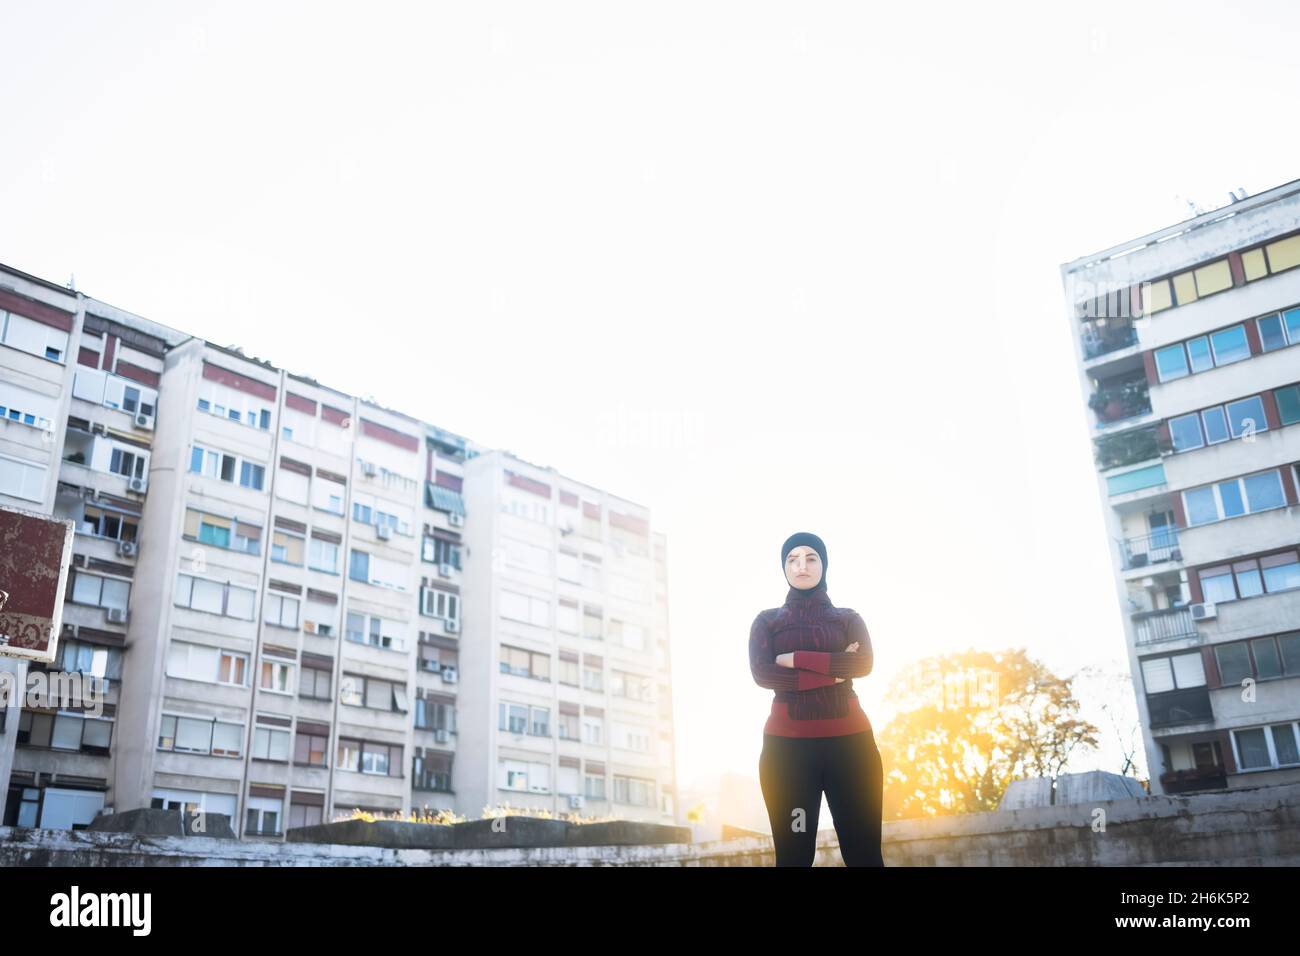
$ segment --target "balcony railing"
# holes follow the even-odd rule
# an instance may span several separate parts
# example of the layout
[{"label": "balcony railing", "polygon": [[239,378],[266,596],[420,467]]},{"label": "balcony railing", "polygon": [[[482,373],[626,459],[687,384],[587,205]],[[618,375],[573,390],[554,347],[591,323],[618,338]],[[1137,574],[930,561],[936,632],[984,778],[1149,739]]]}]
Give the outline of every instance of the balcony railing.
[{"label": "balcony railing", "polygon": [[1167,793],[1176,793],[1207,789],[1226,789],[1226,770],[1222,767],[1200,768],[1165,772],[1160,775],[1160,781]]},{"label": "balcony railing", "polygon": [[1099,470],[1108,470],[1162,457],[1163,448],[1159,436],[1157,427],[1153,426],[1105,435],[1095,440],[1095,459]]},{"label": "balcony railing", "polygon": [[1183,560],[1178,543],[1178,532],[1174,527],[1147,535],[1127,538],[1120,541],[1120,549],[1124,571],[1132,569],[1166,562]]},{"label": "balcony railing", "polygon": [[1135,626],[1137,644],[1147,644],[1170,640],[1181,639],[1198,636],[1189,606],[1145,612],[1139,612],[1133,615]]}]

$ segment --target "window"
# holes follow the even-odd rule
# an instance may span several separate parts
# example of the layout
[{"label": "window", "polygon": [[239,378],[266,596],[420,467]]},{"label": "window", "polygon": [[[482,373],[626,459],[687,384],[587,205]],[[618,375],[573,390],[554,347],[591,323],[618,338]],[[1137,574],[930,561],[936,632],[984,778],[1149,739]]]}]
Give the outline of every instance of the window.
[{"label": "window", "polygon": [[499,667],[501,673],[549,681],[550,677],[550,654],[546,652],[537,652],[507,645],[501,645]]},{"label": "window", "polygon": [[583,637],[590,639],[603,640],[603,614],[600,608],[586,604],[583,609]]},{"label": "window", "polygon": [[1222,644],[1214,645],[1219,672],[1223,685],[1238,684],[1246,678],[1261,679],[1300,675],[1300,631],[1293,631],[1284,634]]},{"label": "window", "polygon": [[1283,507],[1286,503],[1279,471],[1273,470],[1183,491],[1183,496],[1188,525],[1193,526],[1224,520],[1246,514]]},{"label": "window", "polygon": [[49,430],[57,413],[58,403],[56,399],[8,383],[0,382],[0,418],[42,429]]},{"label": "window", "polygon": [[[294,662],[264,657],[261,663],[260,688],[269,692],[288,695],[293,693],[293,679]],[[287,751],[287,731],[286,733],[286,753]]]},{"label": "window", "polygon": [[1300,421],[1300,385],[1293,384],[1273,391],[1279,412],[1280,420],[1282,425],[1293,424]]},{"label": "window", "polygon": [[241,486],[261,491],[264,485],[264,466],[244,461],[241,465],[240,478],[239,482]]},{"label": "window", "polygon": [[1206,686],[1206,679],[1201,654],[1197,652],[1143,659],[1141,665],[1146,694],[1154,694],[1180,689]]},{"label": "window", "polygon": [[396,651],[405,651],[405,642],[404,625],[397,621],[356,612],[347,613],[345,638],[353,642]]},{"label": "window", "polygon": [[1300,343],[1300,306],[1287,311],[1256,319],[1262,348],[1265,352]]},{"label": "window", "polygon": [[346,770],[377,775],[402,776],[402,757],[403,747],[399,745],[390,745],[345,738],[339,738],[337,767]]},{"label": "window", "polygon": [[393,532],[407,536],[412,535],[411,522],[411,512],[395,504],[389,503],[364,493],[355,493],[353,501],[353,519],[360,523],[377,527],[384,526],[389,527]]},{"label": "window", "polygon": [[508,619],[545,627],[550,624],[549,600],[506,590],[501,590],[501,617]]},{"label": "window", "polygon": [[654,780],[614,775],[614,793],[613,798],[614,802],[641,806],[655,806],[655,785]]},{"label": "window", "polygon": [[331,698],[332,675],[330,671],[326,669],[304,665],[301,669],[301,673],[298,692],[300,697],[305,698],[327,700]]},{"label": "window", "polygon": [[610,695],[649,702],[653,701],[653,680],[649,677],[615,669],[611,671],[611,682]]},{"label": "window", "polygon": [[294,760],[295,764],[307,766],[322,767],[326,766],[326,755],[328,743],[328,735],[310,732],[298,729],[295,737]]},{"label": "window", "polygon": [[338,574],[339,545],[319,538],[314,537],[309,541],[308,562],[310,569],[323,571]]},{"label": "window", "polygon": [[1244,323],[1205,336],[1201,336],[1156,350],[1154,356],[1159,381],[1165,382],[1250,357],[1249,347]]},{"label": "window", "polygon": [[426,587],[421,590],[421,614],[449,621],[459,621],[459,598],[457,594],[442,590],[438,588]]},{"label": "window", "polygon": [[1233,741],[1237,754],[1237,765],[1242,770],[1271,769],[1278,767],[1300,764],[1300,750],[1297,746],[1297,724],[1293,721],[1269,726],[1232,731]]},{"label": "window", "polygon": [[385,711],[407,712],[406,685],[361,675],[345,674],[341,698],[341,703]]},{"label": "window", "polygon": [[148,459],[146,454],[126,451],[117,447],[113,447],[110,456],[109,472],[129,478],[144,478]]},{"label": "window", "polygon": [[40,502],[44,500],[44,490],[46,482],[47,470],[41,465],[0,455],[0,494],[6,495],[24,500]]},{"label": "window", "polygon": [[351,579],[367,582],[369,581],[369,554],[353,549],[350,554],[350,568],[349,575]]},{"label": "window", "polygon": [[174,603],[178,606],[244,620],[253,620],[255,593],[252,589],[239,587],[232,584],[213,581],[182,573],[178,575]]},{"label": "window", "polygon": [[270,409],[262,404],[256,396],[208,379],[200,380],[196,407],[201,411],[261,430],[269,430],[271,419]]},{"label": "window", "polygon": [[287,762],[289,758],[290,742],[290,730],[283,728],[264,726],[255,726],[251,758]]},{"label": "window", "polygon": [[129,595],[131,585],[129,581],[99,576],[76,570],[74,580],[72,599],[74,603],[124,610],[128,607]]},{"label": "window", "polygon": [[461,569],[461,548],[452,542],[439,538],[427,536],[423,538],[421,556],[423,561],[436,564],[448,564],[457,569]]},{"label": "window", "polygon": [[338,515],[344,515],[344,499],[345,489],[343,485],[323,477],[318,471],[317,480],[311,483],[311,494],[312,506],[317,509]]},{"label": "window", "polygon": [[104,756],[109,752],[113,723],[111,719],[86,717],[83,713],[59,711],[53,714],[23,710],[19,712],[16,742],[25,746],[77,751]]},{"label": "window", "polygon": [[246,686],[248,655],[212,646],[173,640],[168,643],[165,673],[170,677],[213,683],[218,683],[236,686]]},{"label": "window", "polygon": [[72,639],[61,638],[58,644],[58,651],[55,665],[58,670],[92,676],[108,680],[121,680],[122,649],[103,647]]},{"label": "window", "polygon": [[406,582],[410,570],[403,565],[354,549],[350,552],[350,566],[349,575],[352,579],[400,591],[408,590]]},{"label": "window", "polygon": [[195,445],[191,449],[190,472],[232,483],[260,491],[264,486],[265,467],[261,465],[241,460],[236,456]]},{"label": "window", "polygon": [[298,625],[299,600],[279,594],[268,593],[265,600],[264,618],[267,623],[281,627],[297,629]]},{"label": "window", "polygon": [[194,540],[209,546],[255,555],[260,554],[262,527],[230,517],[217,515],[187,507],[183,535],[188,540]]},{"label": "window", "polygon": [[207,754],[232,757],[242,757],[242,741],[244,733],[244,725],[218,721],[212,718],[163,714],[161,722],[158,750]]},{"label": "window", "polygon": [[1256,559],[1249,559],[1200,570],[1198,574],[1201,583],[1203,600],[1207,603],[1219,603],[1292,589],[1300,586],[1300,561],[1293,550]]},{"label": "window", "polygon": [[281,467],[277,470],[275,480],[275,497],[306,506],[309,501],[309,478],[304,474]]},{"label": "window", "polygon": [[272,538],[271,559],[276,562],[302,566],[305,546],[305,538],[301,536],[282,531],[275,531]]},{"label": "window", "polygon": [[501,701],[498,708],[498,729],[517,734],[524,734],[550,737],[549,708],[509,703]]},{"label": "window", "polygon": [[1170,419],[1169,423],[1171,439],[1175,452],[1187,451],[1226,441],[1232,438],[1243,438],[1268,428],[1261,396],[1251,396],[1244,399]]},{"label": "window", "polygon": [[12,312],[0,310],[0,342],[11,347],[54,362],[62,363],[68,346],[69,337],[68,333]]}]

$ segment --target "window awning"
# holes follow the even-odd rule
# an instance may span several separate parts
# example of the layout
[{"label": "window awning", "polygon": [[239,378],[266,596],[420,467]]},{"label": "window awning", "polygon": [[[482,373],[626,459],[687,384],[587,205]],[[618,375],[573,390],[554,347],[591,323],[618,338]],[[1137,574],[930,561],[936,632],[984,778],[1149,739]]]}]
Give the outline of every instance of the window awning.
[{"label": "window awning", "polygon": [[431,508],[451,513],[466,514],[461,493],[436,485],[431,482],[426,482],[426,503]]}]

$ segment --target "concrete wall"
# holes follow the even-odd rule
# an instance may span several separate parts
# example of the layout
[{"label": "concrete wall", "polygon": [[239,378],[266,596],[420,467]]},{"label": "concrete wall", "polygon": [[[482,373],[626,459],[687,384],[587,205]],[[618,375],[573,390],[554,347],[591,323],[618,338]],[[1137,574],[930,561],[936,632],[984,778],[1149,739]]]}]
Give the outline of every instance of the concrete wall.
[{"label": "concrete wall", "polygon": [[[888,866],[1025,866],[1300,865],[1300,784],[1199,795],[1140,798],[933,819],[885,822],[883,854]],[[174,865],[331,866],[773,866],[771,839],[762,836],[700,844],[439,851],[151,836],[100,832],[26,829],[0,827],[0,866],[170,866]],[[820,838],[816,866],[841,865],[833,833]],[[1103,810],[1105,830],[1093,828]]]}]

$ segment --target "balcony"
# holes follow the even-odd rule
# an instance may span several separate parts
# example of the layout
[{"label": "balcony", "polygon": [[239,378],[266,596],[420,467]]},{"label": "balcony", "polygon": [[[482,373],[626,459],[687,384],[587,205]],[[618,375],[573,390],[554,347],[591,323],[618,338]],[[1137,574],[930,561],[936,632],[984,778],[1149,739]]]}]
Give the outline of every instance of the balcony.
[{"label": "balcony", "polygon": [[1090,398],[1088,403],[1097,416],[1096,428],[1104,428],[1116,423],[1150,414],[1152,410],[1149,399],[1149,387],[1144,374],[1123,379],[1114,379],[1098,383],[1098,388]]},{"label": "balcony", "polygon": [[1084,361],[1088,361],[1138,344],[1137,330],[1127,322],[1112,318],[1084,323],[1081,328]]},{"label": "balcony", "polygon": [[1142,428],[1104,435],[1094,440],[1094,455],[1098,470],[1103,471],[1161,458],[1169,449],[1166,443],[1161,442],[1156,424]]},{"label": "balcony", "polygon": [[1147,695],[1147,702],[1150,726],[1154,729],[1189,723],[1196,723],[1212,720],[1213,716],[1209,692],[1206,687],[1196,687],[1183,690],[1179,690]]},{"label": "balcony", "polygon": [[1225,768],[1220,767],[1200,768],[1165,772],[1160,775],[1160,782],[1166,793],[1173,794],[1214,789],[1226,789],[1227,784]]},{"label": "balcony", "polygon": [[1181,562],[1182,558],[1181,551],[1178,545],[1178,531],[1174,527],[1147,535],[1127,538],[1120,540],[1120,548],[1123,570],[1130,570],[1167,562]]},{"label": "balcony", "polygon": [[1137,612],[1132,615],[1136,635],[1135,640],[1138,645],[1146,645],[1165,641],[1195,638],[1197,633],[1189,606],[1151,611]]}]

